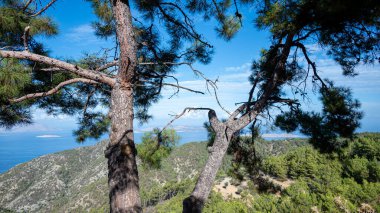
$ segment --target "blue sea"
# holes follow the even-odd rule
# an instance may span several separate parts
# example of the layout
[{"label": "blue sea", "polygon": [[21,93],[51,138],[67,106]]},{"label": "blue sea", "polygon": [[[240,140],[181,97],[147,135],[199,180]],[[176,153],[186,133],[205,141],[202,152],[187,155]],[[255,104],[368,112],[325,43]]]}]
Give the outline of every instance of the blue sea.
[{"label": "blue sea", "polygon": [[[108,135],[104,135],[101,139],[95,140],[89,140],[83,143],[77,143],[71,131],[59,133],[59,137],[55,137],[55,133],[50,133],[45,131],[43,132],[34,132],[12,133],[0,132],[0,174],[8,170],[18,164],[26,162],[43,155],[80,147],[93,145],[102,140],[108,138]],[[192,132],[177,132],[181,137],[180,144],[197,141],[205,141],[207,138],[207,133],[204,131],[194,131]],[[139,143],[143,134],[141,133],[135,133],[135,140]]]}]

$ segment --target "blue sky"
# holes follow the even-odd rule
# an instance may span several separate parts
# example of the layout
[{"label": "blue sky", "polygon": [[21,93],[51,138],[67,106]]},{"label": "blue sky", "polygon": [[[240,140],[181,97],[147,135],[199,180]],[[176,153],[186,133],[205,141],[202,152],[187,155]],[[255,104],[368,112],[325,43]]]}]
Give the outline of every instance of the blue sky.
[{"label": "blue sky", "polygon": [[[231,111],[236,107],[235,103],[246,100],[250,85],[247,79],[250,73],[250,63],[259,57],[260,49],[268,47],[269,43],[269,34],[264,31],[258,31],[253,27],[253,17],[245,17],[244,22],[244,27],[231,41],[227,42],[217,37],[214,31],[214,22],[204,22],[200,19],[195,18],[198,29],[215,47],[215,51],[212,62],[207,65],[195,64],[195,67],[211,79],[219,79],[218,92],[221,103],[225,108]],[[95,53],[102,48],[114,46],[112,40],[102,40],[95,37],[91,24],[96,19],[89,4],[85,1],[71,0],[60,0],[46,13],[57,22],[59,29],[59,35],[52,38],[41,38],[49,49],[53,57],[64,59],[78,59],[85,53]],[[361,101],[364,114],[360,131],[380,131],[378,123],[380,116],[378,112],[380,108],[380,71],[379,66],[362,66],[358,68],[360,75],[354,78],[342,77],[340,68],[337,64],[324,54],[325,51],[315,44],[309,44],[308,47],[323,77],[327,77],[335,81],[337,85],[350,86],[353,90],[353,95]],[[172,88],[164,88],[162,99],[150,109],[150,113],[154,115],[154,119],[144,126],[140,126],[136,123],[136,131],[140,132],[163,126],[173,118],[169,115],[179,113],[186,107],[207,107],[214,108],[220,118],[227,116],[216,103],[215,99],[211,94],[199,95],[183,91],[172,98],[168,99],[174,92]],[[59,135],[61,131],[74,130],[76,126],[76,118],[61,115],[53,117],[37,109],[34,114],[34,124],[30,126],[13,128],[12,132],[21,132],[45,131]],[[193,112],[187,114],[174,123],[174,127],[180,131],[190,131],[201,130],[203,122],[207,120],[206,112]],[[181,85],[195,89],[206,91],[205,82],[197,77],[186,67],[179,67],[176,74]],[[303,105],[305,109],[316,110],[320,107],[317,97],[311,94],[311,100]],[[3,133],[10,130],[0,130]],[[245,12],[250,12],[247,8]]]}]

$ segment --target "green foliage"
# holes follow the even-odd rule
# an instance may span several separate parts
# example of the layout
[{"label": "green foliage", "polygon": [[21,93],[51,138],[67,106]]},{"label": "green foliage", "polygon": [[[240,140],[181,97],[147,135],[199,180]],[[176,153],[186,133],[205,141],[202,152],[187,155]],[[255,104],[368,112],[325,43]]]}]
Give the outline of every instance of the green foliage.
[{"label": "green foliage", "polygon": [[[1,1],[0,8],[0,46],[12,46],[12,48],[18,49],[23,48],[23,39],[21,38],[24,32],[25,27],[30,26],[30,35],[35,36],[39,35],[52,36],[58,33],[56,24],[48,17],[35,16],[31,16],[31,11],[27,10],[23,11],[24,1],[16,0],[11,2],[7,1]],[[29,41],[31,46],[32,50],[34,50],[38,47],[38,43],[33,38]]]},{"label": "green foliage", "polygon": [[352,136],[356,128],[360,126],[359,120],[362,118],[362,112],[359,111],[360,104],[358,100],[354,100],[349,89],[340,87],[335,87],[331,82],[329,88],[322,88],[320,91],[321,95],[321,99],[323,106],[322,113],[308,112],[304,112],[299,109],[292,110],[281,115],[277,116],[275,123],[279,128],[288,132],[291,132],[299,129],[303,134],[311,136],[310,142],[322,151],[327,152],[331,152],[336,151],[347,145],[347,140],[343,139],[337,140],[338,136],[348,138]]},{"label": "green foliage", "polygon": [[287,34],[291,32],[299,32],[306,36],[302,39],[307,39],[314,35],[318,38],[320,45],[328,48],[328,52],[343,68],[344,74],[349,75],[355,75],[354,69],[360,62],[369,63],[373,63],[378,60],[379,42],[379,38],[377,35],[380,26],[378,17],[380,9],[378,2],[374,0],[357,1],[353,0],[344,1],[326,0],[307,0],[285,1],[270,0],[268,1],[260,1],[259,6],[259,15],[256,20],[256,23],[259,28],[269,28],[272,34],[274,39],[282,38]]},{"label": "green foliage", "polygon": [[369,174],[368,165],[369,164],[368,159],[364,158],[361,158],[356,156],[355,158],[347,160],[346,164],[346,171],[348,175],[348,176],[352,177],[358,182],[362,183],[363,181],[364,180],[369,178]]},{"label": "green foliage", "polygon": [[158,129],[154,129],[152,132],[148,132],[143,135],[142,139],[142,143],[137,145],[137,149],[138,155],[142,161],[142,162],[145,167],[160,168],[161,166],[161,161],[169,155],[173,148],[178,142],[180,138],[176,133],[174,129],[166,129],[162,131]]},{"label": "green foliage", "polygon": [[248,212],[248,208],[246,204],[237,199],[225,200],[222,197],[219,193],[216,193],[212,192],[209,199],[207,201],[203,210],[203,212],[208,213],[220,213],[227,212],[246,213]]},{"label": "green foliage", "polygon": [[284,157],[276,157],[272,156],[274,157],[269,157],[264,160],[262,164],[261,169],[265,172],[273,176],[281,179],[285,179],[287,176],[287,171],[285,159]]},{"label": "green foliage", "polygon": [[97,112],[95,113],[86,113],[83,117],[79,119],[79,128],[72,133],[77,136],[76,140],[79,142],[83,142],[86,138],[90,138],[99,139],[103,134],[109,130],[110,120],[109,116]]},{"label": "green foliage", "polygon": [[[260,195],[255,199],[254,210],[260,212],[264,211],[277,212],[310,212],[312,208],[316,208],[320,211],[324,212],[355,211],[364,203],[368,204],[375,209],[379,209],[380,203],[378,199],[380,182],[378,178],[379,162],[374,160],[374,156],[378,156],[379,152],[369,152],[367,156],[362,150],[376,150],[377,143],[379,134],[359,134],[357,138],[350,142],[349,146],[339,150],[338,154],[323,154],[309,146],[301,147],[281,155],[268,157],[264,159],[261,168],[265,173],[278,177],[286,171],[286,177],[294,179],[295,183],[283,191],[280,198],[277,198],[272,195]],[[362,152],[361,156],[355,155]]]},{"label": "green foliage", "polygon": [[172,198],[178,195],[181,196],[181,195],[185,196],[185,195],[190,193],[193,188],[195,184],[194,180],[188,179],[186,179],[179,182],[173,181],[173,180],[168,182],[163,185],[158,184],[153,187],[147,188],[145,190],[141,190],[141,192],[140,192],[143,205],[144,206],[152,206],[156,205],[161,202]]},{"label": "green foliage", "polygon": [[31,83],[30,69],[20,64],[19,60],[13,59],[5,59],[1,61],[0,68],[0,103],[7,103],[9,99],[19,96],[22,92],[21,92],[25,87]]}]

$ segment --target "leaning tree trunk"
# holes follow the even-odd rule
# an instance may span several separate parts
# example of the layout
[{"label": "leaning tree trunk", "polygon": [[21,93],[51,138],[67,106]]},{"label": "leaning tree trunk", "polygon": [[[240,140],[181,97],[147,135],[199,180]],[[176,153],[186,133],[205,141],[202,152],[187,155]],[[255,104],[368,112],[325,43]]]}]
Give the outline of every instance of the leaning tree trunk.
[{"label": "leaning tree trunk", "polygon": [[[218,170],[222,163],[224,157],[227,151],[230,140],[233,133],[231,132],[225,133],[227,132],[223,130],[218,130],[220,131],[216,131],[216,136],[213,145],[209,151],[210,152],[208,160],[204,168],[190,197],[186,198],[183,202],[183,213],[200,213],[211,191]],[[223,126],[219,128],[224,128],[225,130],[225,125],[221,125]]]},{"label": "leaning tree trunk", "polygon": [[110,212],[142,212],[139,190],[139,180],[136,159],[136,150],[134,142],[133,129],[133,122],[134,116],[133,105],[133,81],[135,74],[135,70],[137,63],[136,50],[136,43],[133,30],[132,19],[129,2],[128,0],[112,0],[111,3],[114,17],[116,21],[116,27],[117,39],[119,44],[120,50],[118,69],[116,84],[113,88],[111,96],[111,125],[110,144],[106,152],[106,157],[108,158],[109,180],[109,184]]},{"label": "leaning tree trunk", "polygon": [[232,136],[235,132],[239,131],[251,123],[267,104],[267,102],[273,91],[277,85],[280,72],[284,72],[286,67],[286,63],[292,46],[295,33],[292,32],[288,34],[276,67],[273,74],[265,88],[264,92],[251,109],[239,118],[236,118],[243,110],[247,106],[243,104],[231,114],[227,122],[221,123],[216,116],[215,111],[211,110],[209,112],[209,120],[212,127],[216,133],[216,137],[208,160],[196,184],[195,188],[190,197],[186,198],[183,202],[183,213],[200,213],[211,191],[218,170],[226,153],[228,146]]},{"label": "leaning tree trunk", "polygon": [[111,125],[110,144],[107,149],[106,156],[108,159],[108,168],[110,208],[110,212],[141,212],[141,205],[139,191],[139,181],[136,160],[136,150],[134,142],[133,129],[133,90],[130,88],[121,87],[118,85],[112,90],[111,105]]}]

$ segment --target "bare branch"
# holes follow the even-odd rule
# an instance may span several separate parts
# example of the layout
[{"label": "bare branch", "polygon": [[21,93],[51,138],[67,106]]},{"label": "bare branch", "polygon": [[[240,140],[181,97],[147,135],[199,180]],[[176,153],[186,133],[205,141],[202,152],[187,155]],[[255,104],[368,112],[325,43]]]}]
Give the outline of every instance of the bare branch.
[{"label": "bare branch", "polygon": [[56,67],[52,67],[50,68],[43,68],[38,70],[48,72],[53,72],[66,71],[66,70]]},{"label": "bare branch", "polygon": [[293,44],[298,47],[302,50],[303,54],[309,65],[311,65],[313,72],[315,78],[321,82],[323,88],[327,88],[327,86],[319,75],[318,75],[315,63],[314,62],[310,60],[309,56],[308,56],[306,48],[302,43],[297,42]]},{"label": "bare branch", "polygon": [[73,79],[72,79],[62,82],[52,89],[46,92],[34,93],[23,96],[19,98],[14,99],[10,99],[9,102],[12,103],[12,104],[21,102],[25,100],[37,98],[44,97],[52,95],[56,93],[63,87],[71,84],[80,82],[90,84],[97,84],[98,82],[91,80],[83,78],[75,78]]},{"label": "bare branch", "polygon": [[97,88],[96,87],[88,94],[86,102],[83,108],[83,116],[86,116],[87,112],[87,109],[91,99],[96,91]]},{"label": "bare branch", "polygon": [[184,30],[185,30],[188,35],[194,39],[207,46],[208,47],[212,48],[212,45],[202,40],[201,36],[197,33],[195,31],[191,25],[190,26],[190,30],[189,28],[185,26],[180,22],[179,21],[168,14],[164,8],[162,8],[160,4],[157,6],[159,10],[165,19],[166,19],[170,22],[178,26]]},{"label": "bare branch", "polygon": [[28,43],[28,39],[29,35],[30,26],[26,26],[28,27],[25,27],[23,37],[22,35],[24,45],[24,49],[25,51],[29,51]]},{"label": "bare branch", "polygon": [[[160,82],[158,86],[169,86],[177,88],[178,90],[181,89],[189,91],[195,93],[201,94],[205,94],[206,93],[196,90],[195,90],[182,86],[179,85],[177,81],[177,84],[167,83]],[[146,81],[144,80],[140,80],[140,81],[148,83],[158,85],[154,82]],[[138,86],[145,86],[143,85],[135,85]]]},{"label": "bare branch", "polygon": [[33,1],[34,0],[28,0],[25,4],[24,8],[23,6],[23,11],[25,11]]},{"label": "bare branch", "polygon": [[208,86],[211,86],[213,89],[216,100],[220,108],[228,114],[231,115],[231,113],[222,106],[219,100],[217,93],[217,89],[218,89],[216,84],[217,80],[213,81],[206,77],[202,72],[198,70],[193,67],[192,63],[188,62],[165,62],[161,63],[149,62],[142,62],[144,63],[139,63],[139,65],[159,65],[159,64],[175,66],[186,65],[192,70],[195,75],[200,77],[204,79],[206,81],[206,85],[209,92],[211,93],[208,88]]},{"label": "bare branch", "polygon": [[310,37],[309,36],[318,31],[322,29],[320,28],[314,28],[316,29],[309,30],[304,36],[300,37],[297,37],[299,38],[294,41],[297,42],[298,42],[306,39]]},{"label": "bare branch", "polygon": [[49,57],[28,52],[29,51],[8,51],[0,50],[0,57],[5,58],[13,58],[30,60],[32,61],[41,63],[66,70],[76,74],[82,77],[86,78],[113,86],[116,82],[115,79],[103,73],[98,72],[91,70],[85,69],[75,65]]},{"label": "bare branch", "polygon": [[183,89],[194,93],[202,94],[204,95],[205,93],[200,91],[194,90],[189,88],[174,84],[168,83],[162,83],[162,85],[167,86],[175,87],[179,89]]},{"label": "bare branch", "polygon": [[44,7],[39,11],[36,13],[31,15],[31,17],[34,17],[39,15],[46,11],[46,10],[54,4],[57,0],[53,0],[51,1]]},{"label": "bare branch", "polygon": [[113,61],[109,63],[105,64],[101,66],[94,70],[97,71],[99,71],[97,72],[105,70],[111,67],[116,66],[118,65],[118,61],[116,60],[114,61]]},{"label": "bare branch", "polygon": [[214,111],[213,109],[209,108],[201,108],[203,107],[197,108],[191,107],[187,107],[179,114],[175,115],[174,119],[173,119],[166,125],[164,127],[160,132],[162,132],[164,130],[173,123],[173,122],[181,117],[186,113],[190,111],[201,110]]}]

